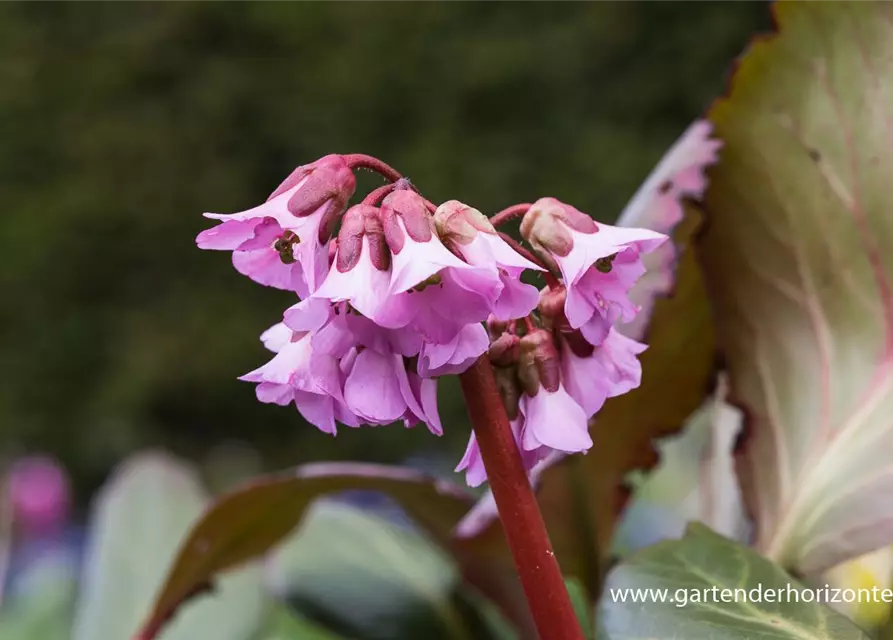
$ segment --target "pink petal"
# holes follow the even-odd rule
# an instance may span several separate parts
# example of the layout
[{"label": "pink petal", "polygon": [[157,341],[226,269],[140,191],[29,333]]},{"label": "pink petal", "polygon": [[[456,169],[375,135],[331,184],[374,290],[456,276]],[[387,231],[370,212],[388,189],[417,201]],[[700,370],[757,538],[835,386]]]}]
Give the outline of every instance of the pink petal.
[{"label": "pink petal", "polygon": [[588,419],[593,416],[603,405],[607,397],[610,384],[607,373],[601,361],[596,355],[598,350],[588,357],[578,357],[565,343],[562,347],[561,362],[561,378],[563,386],[574,400],[584,411]]},{"label": "pink petal", "polygon": [[566,452],[579,452],[588,450],[593,444],[588,432],[587,416],[584,411],[565,390],[560,384],[558,390],[551,392],[541,388],[535,396],[522,395],[520,406],[526,420],[522,437],[522,445],[525,450],[531,451],[543,446]]},{"label": "pink petal", "polygon": [[271,360],[261,367],[240,377],[240,380],[252,382],[266,382],[278,384],[291,384],[296,374],[301,373],[310,366],[311,346],[310,334],[296,341],[290,341],[281,346],[280,350]]},{"label": "pink petal", "polygon": [[209,229],[202,231],[196,238],[196,244],[201,249],[224,250],[236,250],[244,243],[251,240],[255,237],[255,229],[258,225],[258,220],[234,221],[225,222]]},{"label": "pink petal", "polygon": [[402,220],[399,223],[404,234],[404,245],[400,252],[392,256],[392,273],[389,292],[393,294],[399,294],[409,290],[446,268],[451,267],[461,269],[470,268],[470,265],[463,262],[444,247],[440,240],[434,235],[430,241],[422,243],[414,240],[406,233]]},{"label": "pink petal", "polygon": [[264,382],[257,385],[255,389],[257,399],[261,402],[275,404],[282,406],[286,406],[294,400],[294,389],[288,385],[284,384],[277,384]]},{"label": "pink petal", "polygon": [[365,350],[358,354],[345,383],[344,392],[345,402],[350,410],[365,419],[381,424],[387,424],[400,418],[406,410],[406,404],[400,386],[400,382],[394,370],[393,356],[385,356],[370,350]]},{"label": "pink petal", "polygon": [[275,353],[279,351],[292,339],[293,331],[283,323],[277,323],[261,334],[260,338],[265,348]]},{"label": "pink petal", "polygon": [[284,312],[284,324],[295,331],[317,331],[333,316],[332,304],[327,300],[320,298],[307,298],[292,306]]},{"label": "pink petal", "polygon": [[472,364],[489,348],[489,338],[483,326],[479,324],[470,324],[464,326],[454,338],[445,344],[427,343],[423,344],[419,356],[418,368],[419,374],[425,377],[432,377],[442,375],[452,375],[464,372]]},{"label": "pink petal", "polygon": [[418,383],[419,387],[417,391],[424,413],[429,431],[438,436],[443,434],[443,430],[438,408],[437,403],[437,379],[419,378]]},{"label": "pink petal", "polygon": [[332,435],[336,435],[336,427],[334,409],[334,401],[331,397],[302,391],[295,391],[295,403],[298,410],[306,420],[324,432]]},{"label": "pink petal", "polygon": [[234,251],[232,257],[233,264],[238,272],[261,284],[284,290],[294,291],[301,297],[306,297],[309,292],[307,285],[304,280],[302,267],[300,263],[286,264],[282,263],[279,253],[275,251],[271,248],[252,251]]},{"label": "pink petal", "polygon": [[334,302],[341,301],[349,301],[351,306],[367,317],[373,318],[388,296],[388,291],[390,275],[388,271],[381,271],[375,268],[369,256],[369,241],[364,236],[363,245],[359,261],[354,268],[347,272],[342,272],[337,269],[337,257],[326,278],[319,289],[314,293],[312,297],[328,299]]},{"label": "pink petal", "polygon": [[284,229],[292,227],[299,220],[289,212],[287,206],[289,200],[303,185],[303,180],[300,184],[256,207],[243,211],[231,214],[204,213],[204,216],[211,219],[234,221],[258,220],[268,217],[275,219]]},{"label": "pink petal", "polygon": [[487,475],[474,434],[472,433],[464,455],[455,469],[458,472],[466,470],[466,481],[469,486],[476,487],[486,481]]},{"label": "pink petal", "polygon": [[493,307],[493,315],[500,320],[508,320],[526,317],[536,307],[539,301],[539,292],[537,288],[531,285],[521,282],[517,277],[503,271],[500,275],[503,284],[503,288]]}]

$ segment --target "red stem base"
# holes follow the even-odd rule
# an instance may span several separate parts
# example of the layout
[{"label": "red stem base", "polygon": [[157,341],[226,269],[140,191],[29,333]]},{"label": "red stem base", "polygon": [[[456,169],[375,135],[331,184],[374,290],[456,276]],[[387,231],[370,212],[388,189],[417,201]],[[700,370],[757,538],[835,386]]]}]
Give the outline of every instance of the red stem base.
[{"label": "red stem base", "polygon": [[468,370],[459,377],[477,441],[510,550],[541,640],[586,640],[574,611],[541,514],[515,442],[488,357],[484,355]]}]

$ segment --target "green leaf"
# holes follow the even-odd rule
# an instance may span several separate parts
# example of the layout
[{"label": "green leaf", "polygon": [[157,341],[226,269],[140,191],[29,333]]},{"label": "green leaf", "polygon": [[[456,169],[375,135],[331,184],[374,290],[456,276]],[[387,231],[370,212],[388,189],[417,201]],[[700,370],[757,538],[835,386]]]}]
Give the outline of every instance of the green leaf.
[{"label": "green leaf", "polygon": [[279,605],[274,607],[263,630],[256,636],[256,640],[338,640],[343,637],[311,622],[287,607]]},{"label": "green leaf", "polygon": [[[91,537],[85,562],[82,593],[74,623],[73,640],[125,640],[132,637],[147,606],[159,586],[183,536],[191,523],[202,511],[208,498],[191,468],[165,454],[151,453],[137,456],[122,465],[97,499],[90,524]],[[158,636],[163,640],[192,640],[207,638],[218,640],[245,640],[256,630],[266,610],[259,567],[251,567],[218,582],[211,594],[201,596],[172,620],[166,632]]]},{"label": "green leaf", "polygon": [[377,465],[330,463],[305,465],[291,472],[259,478],[217,499],[193,525],[165,579],[143,628],[152,628],[164,622],[180,604],[199,588],[221,573],[265,554],[284,539],[300,522],[308,506],[318,497],[335,492],[360,489],[384,492],[397,500],[418,523],[430,533],[438,543],[455,551],[463,564],[463,572],[487,571],[486,563],[472,551],[452,546],[451,530],[472,504],[471,494],[456,486],[408,470]]},{"label": "green leaf", "polygon": [[[716,534],[703,525],[690,525],[683,540],[659,543],[635,555],[610,572],[599,611],[599,638],[605,640],[638,640],[673,637],[688,640],[867,640],[868,636],[846,618],[823,604],[812,602],[778,601],[778,589],[784,597],[788,588],[799,589],[803,588],[777,565],[750,550]],[[647,601],[633,602],[632,592],[644,597],[647,589],[653,590]]]},{"label": "green leaf", "polygon": [[749,435],[739,467],[741,483],[757,528],[757,549],[803,575],[816,575],[838,563],[893,542],[893,419],[893,193],[890,182],[893,171],[893,3],[780,2],[775,7],[779,33],[754,42],[733,78],[730,94],[715,105],[709,115],[725,144],[721,163],[713,170],[706,202],[709,218],[701,252],[734,396],[749,414]]},{"label": "green leaf", "polygon": [[419,534],[347,505],[322,501],[310,507],[298,532],[270,558],[268,572],[275,592],[302,610],[315,613],[314,618],[330,621],[329,626],[342,629],[350,637],[378,640],[416,637],[450,639],[470,638],[469,630],[460,612],[450,600],[460,578],[455,566],[444,551]]},{"label": "green leaf", "polygon": [[593,638],[592,625],[592,621],[590,596],[583,584],[579,581],[573,578],[566,578],[564,582],[576,615],[587,638]]}]

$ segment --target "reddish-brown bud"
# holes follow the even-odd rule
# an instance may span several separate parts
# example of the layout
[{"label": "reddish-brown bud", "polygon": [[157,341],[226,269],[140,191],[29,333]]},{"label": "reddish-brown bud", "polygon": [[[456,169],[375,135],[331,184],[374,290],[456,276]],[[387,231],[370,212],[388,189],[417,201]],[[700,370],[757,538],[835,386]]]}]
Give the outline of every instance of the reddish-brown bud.
[{"label": "reddish-brown bud", "polygon": [[391,253],[387,243],[383,228],[383,223],[381,219],[381,210],[375,207],[370,207],[364,210],[364,230],[368,242],[370,254],[370,259],[374,267],[380,271],[386,270],[390,267],[391,261]]},{"label": "reddish-brown bud", "polygon": [[500,396],[508,418],[511,420],[517,419],[520,409],[521,387],[518,380],[516,367],[494,367],[495,379]]},{"label": "reddish-brown bud", "polygon": [[498,366],[505,367],[515,364],[518,360],[520,349],[520,338],[516,335],[504,333],[491,342],[488,353],[491,363]]},{"label": "reddish-brown bud", "polygon": [[362,253],[364,237],[368,242],[369,256],[372,263],[378,270],[387,270],[390,265],[390,254],[384,236],[378,208],[370,205],[359,204],[350,208],[344,215],[341,228],[338,235],[338,253],[336,266],[339,271],[345,272],[354,268],[359,261]]},{"label": "reddish-brown bud", "polygon": [[287,205],[290,212],[294,215],[300,217],[312,214],[329,200],[338,199],[345,205],[355,191],[356,183],[355,177],[342,156],[333,154],[322,157],[313,163],[296,168],[271,195],[268,200],[281,195],[299,184],[301,188],[291,197]]},{"label": "reddish-brown bud", "polygon": [[537,308],[542,317],[546,318],[553,322],[564,316],[564,308],[567,294],[566,289],[563,285],[547,287],[540,291],[540,299]]},{"label": "reddish-brown bud", "polygon": [[[433,222],[425,201],[418,193],[408,190],[399,190],[391,193],[383,199],[382,206],[383,210],[392,212],[401,219],[408,235],[417,242],[427,242],[431,240],[433,233]],[[395,253],[402,249],[402,241],[399,248]]]},{"label": "reddish-brown bud", "polygon": [[533,329],[520,339],[520,352],[518,366],[518,376],[525,391],[528,395],[535,396],[541,386],[552,392],[556,391],[560,383],[560,356],[552,333],[542,329]]},{"label": "reddish-brown bud", "polygon": [[508,330],[511,322],[507,320],[501,320],[490,314],[486,322],[486,327],[491,340],[495,339]]}]

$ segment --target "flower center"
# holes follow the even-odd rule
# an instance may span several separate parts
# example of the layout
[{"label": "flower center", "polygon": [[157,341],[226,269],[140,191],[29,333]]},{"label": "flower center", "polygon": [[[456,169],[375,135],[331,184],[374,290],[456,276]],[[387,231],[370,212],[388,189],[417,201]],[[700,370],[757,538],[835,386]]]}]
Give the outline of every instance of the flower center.
[{"label": "flower center", "polygon": [[300,243],[300,238],[293,231],[286,231],[273,243],[273,249],[279,253],[280,260],[284,264],[293,264],[296,260],[294,253],[294,246]]},{"label": "flower center", "polygon": [[608,273],[612,271],[613,263],[614,259],[615,259],[617,255],[616,253],[609,256],[602,257],[597,260],[594,265],[597,270],[602,273]]}]

